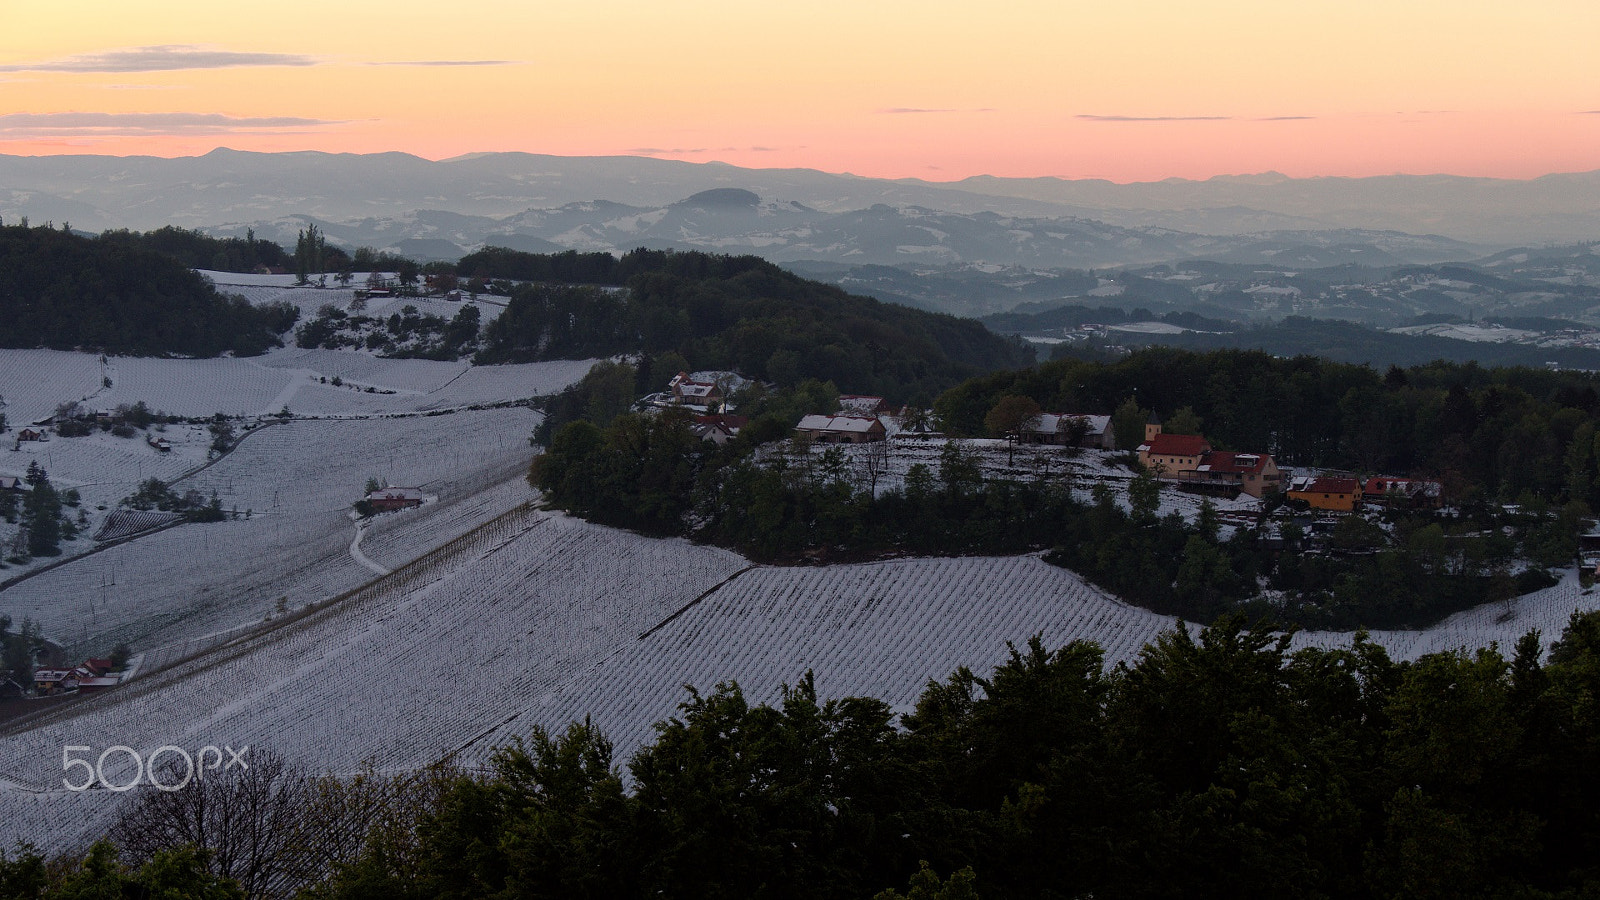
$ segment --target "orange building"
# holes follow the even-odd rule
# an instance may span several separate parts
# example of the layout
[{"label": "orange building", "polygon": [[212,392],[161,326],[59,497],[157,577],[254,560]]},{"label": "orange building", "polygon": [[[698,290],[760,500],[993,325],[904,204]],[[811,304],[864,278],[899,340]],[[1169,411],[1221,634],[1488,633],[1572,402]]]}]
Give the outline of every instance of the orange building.
[{"label": "orange building", "polygon": [[1314,509],[1341,512],[1351,512],[1355,509],[1362,491],[1361,483],[1355,477],[1337,476],[1306,476],[1291,480],[1286,496],[1292,500],[1302,500]]}]

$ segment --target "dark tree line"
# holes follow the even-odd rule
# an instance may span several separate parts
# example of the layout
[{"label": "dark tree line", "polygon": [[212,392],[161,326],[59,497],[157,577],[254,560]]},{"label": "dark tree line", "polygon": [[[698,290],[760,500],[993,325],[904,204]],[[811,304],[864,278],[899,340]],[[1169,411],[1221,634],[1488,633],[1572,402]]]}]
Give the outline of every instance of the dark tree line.
[{"label": "dark tree line", "polygon": [[1108,666],[1098,645],[1080,640],[1052,650],[1034,638],[986,676],[964,669],[927,685],[911,712],[898,717],[878,698],[821,698],[808,672],[771,704],[754,702],[732,683],[690,697],[622,767],[603,733],[588,722],[532,734],[496,752],[487,768],[345,782],[253,773],[251,783],[207,782],[204,795],[146,793],[86,861],[46,862],[31,852],[0,860],[0,898],[87,897],[64,889],[97,868],[136,879],[165,854],[187,854],[187,874],[253,897],[300,895],[325,898],[864,898],[907,887],[948,897],[1579,898],[1600,888],[1600,615],[1586,614],[1548,648],[1536,631],[1507,649],[1460,650],[1399,663],[1360,634],[1346,648],[1289,650],[1289,636],[1230,616],[1196,633],[1181,627],[1162,634],[1129,662]]},{"label": "dark tree line", "polygon": [[159,253],[175,260],[185,267],[237,273],[252,273],[260,266],[289,268],[293,261],[277,243],[255,237],[253,230],[249,230],[244,238],[218,238],[199,231],[167,226],[156,230],[142,233],[125,230],[107,230],[97,238],[102,243]]},{"label": "dark tree line", "polygon": [[883,303],[798,277],[756,257],[729,257],[693,252],[635,250],[616,260],[617,278],[626,275],[626,291],[595,284],[531,284],[516,290],[505,312],[486,328],[479,363],[513,362],[640,353],[677,353],[703,369],[728,369],[788,387],[807,379],[831,380],[851,392],[879,394],[902,400],[931,397],[963,379],[989,370],[1031,363],[1032,351],[1013,340],[1000,338],[973,321]]},{"label": "dark tree line", "polygon": [[116,354],[213,356],[225,351],[253,355],[282,344],[278,336],[292,325],[298,312],[286,303],[256,308],[241,298],[220,295],[203,278],[169,256],[117,239],[104,241],[46,227],[0,226],[0,346],[12,348],[90,349]]}]

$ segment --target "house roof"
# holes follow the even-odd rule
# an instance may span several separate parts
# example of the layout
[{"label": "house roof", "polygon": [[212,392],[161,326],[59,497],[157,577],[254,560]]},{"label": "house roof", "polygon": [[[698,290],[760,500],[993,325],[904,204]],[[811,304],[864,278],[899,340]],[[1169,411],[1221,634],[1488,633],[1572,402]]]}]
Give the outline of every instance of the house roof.
[{"label": "house roof", "polygon": [[840,395],[837,400],[841,410],[847,411],[851,410],[874,411],[888,408],[886,401],[882,397],[865,395]]},{"label": "house roof", "polygon": [[800,430],[814,430],[847,433],[864,433],[871,430],[874,426],[883,427],[875,416],[844,415],[831,416],[812,414],[804,417],[796,427]]},{"label": "house roof", "polygon": [[1352,494],[1359,493],[1361,489],[1360,482],[1353,477],[1335,476],[1320,476],[1312,477],[1308,476],[1295,479],[1290,490],[1309,493],[1345,493]]},{"label": "house roof", "polygon": [[678,390],[684,397],[707,397],[718,391],[717,385],[713,383],[685,381],[677,385]]},{"label": "house roof", "polygon": [[415,500],[420,501],[424,499],[422,492],[417,488],[392,487],[373,492],[367,496],[368,501],[385,500]]},{"label": "house roof", "polygon": [[1140,446],[1138,450],[1152,455],[1175,456],[1197,456],[1209,450],[1210,446],[1204,437],[1196,435],[1180,435],[1163,433],[1155,436],[1153,440]]},{"label": "house roof", "polygon": [[1225,451],[1207,451],[1202,457],[1198,470],[1218,474],[1256,474],[1262,472],[1271,460],[1270,454],[1260,454],[1240,453]]}]

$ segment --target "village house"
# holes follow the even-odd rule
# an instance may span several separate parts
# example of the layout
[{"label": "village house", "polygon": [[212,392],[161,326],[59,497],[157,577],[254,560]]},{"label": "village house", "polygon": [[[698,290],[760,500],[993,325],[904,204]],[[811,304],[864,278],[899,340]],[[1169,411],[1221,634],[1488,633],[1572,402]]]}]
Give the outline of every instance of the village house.
[{"label": "village house", "polygon": [[820,443],[865,443],[885,440],[887,433],[886,426],[875,416],[847,415],[830,416],[813,414],[803,417],[796,427],[796,431]]},{"label": "village house", "polygon": [[19,492],[25,491],[28,489],[25,481],[21,478],[14,476],[0,476],[0,490]]},{"label": "village house", "polygon": [[748,424],[748,417],[727,414],[725,415],[698,415],[694,417],[690,427],[693,434],[703,440],[710,441],[719,446],[723,445],[734,439],[742,428]]},{"label": "village house", "polygon": [[1267,492],[1278,490],[1281,485],[1280,472],[1271,455],[1209,450],[1202,454],[1198,463],[1193,469],[1180,472],[1177,479],[1186,485],[1224,492],[1238,491],[1259,499]]},{"label": "village house", "polygon": [[416,488],[405,488],[384,488],[368,494],[365,499],[377,512],[385,512],[417,507],[422,505],[424,499],[421,491]]},{"label": "village house", "polygon": [[39,441],[43,440],[43,432],[30,428],[24,428],[18,431],[17,437],[17,441]]},{"label": "village house", "polygon": [[44,695],[67,691],[76,691],[80,678],[92,677],[88,672],[78,667],[72,668],[41,668],[34,671],[34,689],[36,693]]},{"label": "village house", "polygon": [[1302,476],[1290,480],[1286,494],[1289,499],[1306,502],[1312,509],[1337,512],[1353,512],[1361,500],[1362,485],[1355,477],[1322,475],[1318,476]]},{"label": "village house", "polygon": [[721,404],[725,399],[721,388],[716,382],[691,380],[689,373],[680,372],[669,383],[668,387],[675,404],[710,408]]}]

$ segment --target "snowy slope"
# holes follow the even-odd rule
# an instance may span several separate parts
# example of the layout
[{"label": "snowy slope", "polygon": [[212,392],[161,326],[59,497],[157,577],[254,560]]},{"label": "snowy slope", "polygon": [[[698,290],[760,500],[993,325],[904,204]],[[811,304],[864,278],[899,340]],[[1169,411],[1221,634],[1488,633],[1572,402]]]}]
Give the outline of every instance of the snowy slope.
[{"label": "snowy slope", "polygon": [[[1079,637],[1100,641],[1110,662],[1128,659],[1174,620],[1128,606],[1035,557],[923,559],[816,568],[755,568],[733,554],[676,540],[657,540],[525,510],[495,520],[447,553],[435,554],[306,619],[67,709],[0,740],[0,791],[0,843],[39,833],[50,817],[83,814],[87,834],[116,801],[85,811],[83,799],[58,790],[61,746],[250,744],[277,750],[318,770],[349,772],[368,762],[391,769],[420,766],[448,752],[469,763],[516,735],[590,715],[614,738],[621,759],[651,737],[651,724],[673,714],[686,683],[707,689],[722,680],[738,680],[753,699],[766,700],[811,668],[826,695],[871,694],[906,709],[929,679],[944,677],[961,664],[983,672],[1003,659],[1006,645],[1040,632],[1051,647]],[[1462,646],[1507,645],[1530,627],[1554,637],[1573,609],[1600,607],[1572,578],[1506,606],[1465,612],[1426,632],[1373,634],[1399,657]],[[1297,637],[1298,644],[1341,645],[1349,635],[1322,634]]]},{"label": "snowy slope", "polygon": [[[365,352],[281,348],[258,357],[191,360],[125,357],[101,357],[95,354],[42,350],[0,350],[0,395],[5,398],[7,419],[15,427],[50,416],[61,403],[79,401],[96,410],[143,401],[153,410],[186,417],[210,416],[217,412],[246,416],[269,416],[286,407],[298,415],[366,415],[429,411],[518,400],[557,392],[584,376],[594,360],[475,367],[463,362],[381,358]],[[336,386],[320,381],[337,376],[355,385]]]}]

